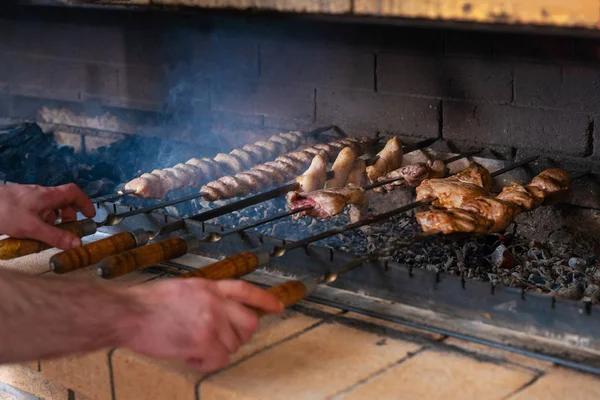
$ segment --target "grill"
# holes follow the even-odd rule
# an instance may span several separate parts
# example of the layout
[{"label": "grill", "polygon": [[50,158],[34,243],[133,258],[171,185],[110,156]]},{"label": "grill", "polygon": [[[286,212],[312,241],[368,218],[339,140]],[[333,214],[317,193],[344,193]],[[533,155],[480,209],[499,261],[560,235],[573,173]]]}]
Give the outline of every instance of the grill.
[{"label": "grill", "polygon": [[[577,87],[588,75],[567,63],[583,62],[591,70],[597,70],[591,51],[596,45],[594,39],[572,39],[567,62],[562,64],[561,37],[539,38],[509,31],[482,34],[481,41],[468,41],[457,31],[364,25],[364,38],[346,26],[292,19],[290,26],[302,28],[302,33],[276,38],[285,22],[266,18],[236,31],[240,16],[151,15],[128,31],[124,14],[95,10],[69,10],[57,21],[58,37],[44,54],[23,32],[41,23],[36,18],[58,17],[55,10],[38,9],[28,16],[12,8],[4,18],[5,28],[14,34],[5,51],[9,66],[41,59],[49,65],[18,75],[13,67],[4,83],[0,74],[0,116],[14,127],[5,128],[0,153],[23,159],[33,153],[42,165],[63,166],[42,177],[31,163],[7,164],[1,170],[5,184],[31,182],[50,184],[73,180],[91,195],[99,210],[95,221],[76,227],[87,245],[101,241],[107,254],[118,244],[138,254],[120,259],[77,252],[50,261],[53,272],[67,275],[83,267],[108,280],[138,272],[172,277],[198,275],[198,260],[211,259],[214,271],[231,274],[268,288],[287,286],[290,305],[306,296],[310,301],[534,357],[600,375],[598,332],[600,328],[600,278],[597,237],[599,216],[595,120],[594,95],[577,93],[556,82],[555,69],[536,71],[536,63],[559,62],[559,81]],[[137,197],[128,182],[159,169],[171,168],[197,155],[211,158],[279,134],[300,131],[312,139],[303,146],[369,136],[373,146],[361,156],[371,165],[388,138],[399,135],[405,147],[403,166],[431,159],[446,160],[450,175],[457,173],[475,161],[495,174],[493,193],[512,182],[526,184],[544,168],[563,167],[572,179],[574,194],[568,202],[522,213],[504,232],[479,236],[414,238],[420,230],[413,213],[428,208],[428,202],[414,204],[414,189],[404,186],[384,194],[368,190],[371,218],[352,226],[347,212],[322,220],[307,217],[291,222],[298,210],[286,209],[285,194],[298,188],[294,178],[307,169],[307,163],[287,178],[242,195],[208,201],[210,181],[247,170],[297,149],[279,149],[263,160],[246,161],[237,152],[233,162],[247,164],[234,171],[214,169],[198,182],[181,184],[153,199]],[[101,47],[77,42],[86,29],[72,22],[82,15],[91,18],[90,34],[125,32],[123,43],[143,47],[140,53],[126,51],[131,59],[114,61],[111,47],[101,56]],[[36,82],[36,71],[52,71],[55,61],[68,58],[72,75],[62,92],[49,81]],[[1,258],[11,259],[48,249],[46,245],[7,240]],[[160,50],[146,55],[148,40],[138,35],[162,17],[178,29],[152,28]],[[204,36],[202,29],[216,32],[200,47],[176,45],[188,34]],[[534,48],[541,43],[552,49],[534,60],[508,51]],[[305,55],[325,57],[322,65],[296,69],[296,62]],[[68,37],[83,54],[72,54],[60,43]],[[400,36],[418,32],[417,46],[400,41]],[[145,67],[151,57],[160,57],[159,68]],[[398,69],[413,74],[415,82],[399,77]],[[108,15],[116,19],[109,27],[98,22]],[[326,38],[325,50],[314,44],[321,35]],[[211,54],[204,66],[196,51]],[[245,46],[248,35],[257,41],[256,47]],[[32,147],[17,149],[25,136]],[[111,87],[115,67],[118,87]],[[215,166],[205,161],[197,170]],[[403,49],[390,51],[391,42]],[[422,56],[423,48],[436,55]],[[236,78],[252,81],[238,85]]]}]

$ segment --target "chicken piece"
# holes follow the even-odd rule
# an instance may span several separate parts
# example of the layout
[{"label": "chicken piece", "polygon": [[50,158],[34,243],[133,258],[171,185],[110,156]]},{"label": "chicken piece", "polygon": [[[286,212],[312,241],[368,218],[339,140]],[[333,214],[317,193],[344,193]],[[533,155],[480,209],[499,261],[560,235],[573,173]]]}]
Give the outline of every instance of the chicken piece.
[{"label": "chicken piece", "polygon": [[471,183],[480,186],[489,191],[492,188],[493,182],[490,172],[486,168],[479,164],[475,162],[470,162],[467,168],[445,179],[452,181],[457,181]]},{"label": "chicken piece", "polygon": [[271,141],[260,141],[255,143],[258,146],[264,147],[268,149],[274,155],[282,154],[285,153],[285,147],[280,143],[275,142]]},{"label": "chicken piece", "polygon": [[215,156],[214,160],[224,167],[228,172],[232,173],[236,173],[244,170],[244,166],[241,160],[237,157],[230,154],[220,153]]},{"label": "chicken piece", "polygon": [[338,155],[339,151],[340,150],[335,147],[334,147],[327,143],[318,143],[312,147],[320,151],[324,151],[326,153],[328,160],[334,160],[337,155]]},{"label": "chicken piece", "polygon": [[302,162],[304,166],[305,165],[310,163],[314,157],[314,156],[310,154],[307,152],[301,151],[297,152],[287,153],[287,157],[297,161]]},{"label": "chicken piece", "polygon": [[[548,205],[566,201],[572,194],[571,181],[566,170],[559,168],[545,169],[542,172],[532,179],[528,186],[530,188],[535,188],[540,189],[544,194],[543,199],[543,204]],[[535,192],[539,195],[541,192]]]},{"label": "chicken piece", "polygon": [[354,164],[358,157],[355,151],[348,147],[344,147],[339,153],[333,164],[332,169],[334,173],[334,177],[327,181],[325,187],[330,188],[342,187],[346,185],[349,175]]},{"label": "chicken piece", "polygon": [[306,193],[295,192],[291,192],[286,195],[287,206],[292,209],[308,206],[314,207],[313,208],[294,215],[293,220],[305,216],[310,216],[321,219],[332,217],[342,212],[348,206],[353,205],[363,207],[368,204],[367,196],[364,190],[360,188],[337,188],[335,189],[324,189]]},{"label": "chicken piece", "polygon": [[485,218],[491,222],[491,226],[488,228],[488,232],[501,232],[509,225],[520,212],[519,207],[511,203],[491,197],[477,197],[477,198],[469,200],[463,203],[460,209],[480,216]]},{"label": "chicken piece", "polygon": [[493,222],[479,215],[458,209],[453,209],[449,210],[430,210],[414,214],[416,219],[424,233],[429,234],[443,233],[447,235],[455,233],[462,233],[483,234],[487,233],[489,228]]},{"label": "chicken piece", "polygon": [[297,170],[291,167],[289,164],[278,161],[270,161],[262,165],[272,167],[279,172],[278,173],[282,175],[285,181],[289,180],[297,176]]},{"label": "chicken piece", "polygon": [[174,167],[170,168],[164,169],[169,172],[170,172],[174,175],[178,182],[178,187],[185,187],[189,185],[192,177],[188,174],[188,172],[180,168]]},{"label": "chicken piece", "polygon": [[351,170],[348,176],[346,185],[349,187],[365,187],[368,183],[368,177],[366,173],[366,161],[360,158],[357,158],[353,165]]},{"label": "chicken piece", "polygon": [[267,140],[271,141],[276,142],[280,144],[285,148],[285,152],[289,152],[289,151],[293,150],[293,142],[288,139],[285,138],[278,135],[273,135]]},{"label": "chicken piece", "polygon": [[402,167],[379,177],[378,180],[380,182],[398,178],[399,180],[389,183],[384,186],[384,190],[391,191],[395,186],[406,185],[416,187],[425,179],[433,179],[442,178],[446,173],[446,167],[443,161],[439,160],[430,161],[426,163],[418,163]]},{"label": "chicken piece", "polygon": [[324,151],[315,156],[310,165],[303,175],[296,178],[296,180],[299,184],[299,192],[311,192],[323,188],[326,182],[327,166],[327,157]]},{"label": "chicken piece", "polygon": [[190,177],[189,187],[190,186],[195,187],[199,185],[203,177],[201,171],[197,168],[189,164],[181,163],[176,165],[174,168],[176,168],[185,171]]},{"label": "chicken piece", "polygon": [[262,162],[262,159],[258,160],[254,158],[256,157],[252,153],[239,149],[235,149],[229,152],[229,154],[235,157],[241,161],[245,169],[246,169],[250,168],[258,163]]},{"label": "chicken piece", "polygon": [[204,158],[202,159],[192,158],[185,163],[193,166],[197,168],[201,171],[203,176],[203,180],[213,179],[217,176],[222,174],[223,172],[222,168],[221,168],[220,164],[211,159]]},{"label": "chicken piece", "polygon": [[165,169],[166,170],[155,170],[151,172],[151,174],[157,176],[161,181],[162,190],[164,191],[162,198],[169,192],[174,189],[178,187],[178,181],[176,177],[172,172]]},{"label": "chicken piece", "polygon": [[238,175],[243,174],[247,174],[252,176],[258,181],[258,185],[257,187],[261,188],[270,186],[274,183],[269,174],[268,175],[265,171],[254,169],[253,169],[246,171],[238,174]]},{"label": "chicken piece", "polygon": [[398,137],[394,137],[388,141],[383,149],[377,154],[378,158],[372,166],[367,167],[367,174],[371,183],[377,182],[378,177],[394,170],[398,169],[401,165],[403,154],[402,144]]},{"label": "chicken piece", "polygon": [[285,177],[275,167],[262,164],[257,166],[250,170],[255,172],[264,174],[269,177],[269,184],[256,189],[261,189],[273,185],[279,185],[285,182]]},{"label": "chicken piece", "polygon": [[504,187],[501,193],[496,198],[516,205],[525,210],[530,211],[539,206],[543,203],[544,195],[543,191],[537,187],[529,186],[523,186],[514,182],[509,186]]},{"label": "chicken piece", "polygon": [[259,180],[253,175],[248,173],[249,172],[242,172],[235,175],[234,178],[242,182],[242,183],[248,187],[253,188],[258,186],[261,184]]},{"label": "chicken piece", "polygon": [[[313,157],[317,156],[318,155],[323,151],[318,149],[314,147],[309,147],[302,150],[302,151],[309,154]],[[326,152],[324,152],[322,153],[325,155],[327,162],[329,159]]]},{"label": "chicken piece", "polygon": [[136,195],[143,198],[156,198],[161,199],[165,197],[166,193],[163,188],[161,180],[158,176],[147,173],[145,173],[139,177],[134,179],[126,184],[124,188],[126,190],[134,190]]},{"label": "chicken piece", "polygon": [[287,164],[291,167],[296,171],[300,170],[300,169],[306,165],[306,163],[296,160],[286,155],[285,155],[278,157],[274,160],[277,162],[281,162]]},{"label": "chicken piece", "polygon": [[463,202],[476,197],[488,195],[488,191],[481,187],[471,183],[451,181],[444,179],[426,179],[416,188],[416,201],[419,201],[431,198],[436,200],[432,204],[438,207],[445,208],[459,208]]},{"label": "chicken piece", "polygon": [[274,154],[268,148],[259,146],[255,144],[248,144],[244,146],[243,145],[242,150],[252,154],[258,162],[262,162],[268,159],[272,159]]},{"label": "chicken piece", "polygon": [[305,143],[306,139],[304,135],[300,132],[290,132],[286,133],[281,133],[280,136],[287,139],[291,141],[294,149],[301,145],[301,144]]}]

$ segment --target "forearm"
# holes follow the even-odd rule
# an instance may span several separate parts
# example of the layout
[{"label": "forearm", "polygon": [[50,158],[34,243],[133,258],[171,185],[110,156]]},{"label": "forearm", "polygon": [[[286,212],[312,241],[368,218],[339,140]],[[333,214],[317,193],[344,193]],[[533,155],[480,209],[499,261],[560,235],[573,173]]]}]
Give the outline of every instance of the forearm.
[{"label": "forearm", "polygon": [[94,284],[72,280],[67,281],[56,277],[42,278],[0,271],[0,363],[8,363],[32,360],[94,350],[121,345],[137,330],[136,323],[145,310],[128,289]]}]

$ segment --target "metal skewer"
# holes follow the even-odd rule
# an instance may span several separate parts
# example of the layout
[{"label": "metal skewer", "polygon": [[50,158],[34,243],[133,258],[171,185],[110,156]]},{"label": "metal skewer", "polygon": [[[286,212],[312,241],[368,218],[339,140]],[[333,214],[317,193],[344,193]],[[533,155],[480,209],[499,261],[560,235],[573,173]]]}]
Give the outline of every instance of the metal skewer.
[{"label": "metal skewer", "polygon": [[[98,262],[105,257],[142,246],[157,237],[185,228],[185,218],[167,225],[157,232],[148,232],[144,230],[136,230],[132,232],[122,232],[107,238],[87,244],[75,249],[71,249],[53,256],[50,261],[50,268],[57,273],[66,273]],[[204,221],[256,204],[281,196],[290,191],[296,190],[300,187],[297,181],[266,192],[211,210],[186,218],[191,220]],[[110,226],[115,225],[127,217],[151,211],[202,196],[204,194],[200,193],[169,202],[161,203],[157,205],[118,214],[114,213],[109,214],[103,222],[98,223],[97,227],[104,225]],[[307,210],[304,209],[298,209],[254,223],[250,226],[237,229],[234,233],[238,232],[297,213]],[[431,145],[436,139],[430,139],[416,143],[402,146],[405,152],[411,152]],[[199,242],[216,241],[222,237],[215,234],[202,238]],[[477,153],[477,151],[453,157],[448,162]],[[334,171],[328,171],[327,179],[334,178]],[[380,186],[388,182],[384,182],[372,187]],[[183,247],[179,245],[178,250],[182,251]]]},{"label": "metal skewer", "polygon": [[[220,240],[220,233],[211,233],[200,240],[193,235],[171,238],[119,254],[114,255],[101,261],[98,265],[97,273],[104,278],[112,278],[174,258],[180,257],[199,246],[203,242]],[[424,201],[414,203],[387,213],[372,217],[305,239],[298,246],[314,241],[364,225],[386,219],[392,216],[428,203]],[[266,219],[253,224],[255,226],[302,211],[298,209]],[[227,272],[227,268],[220,267],[211,269],[211,277]],[[385,181],[370,185],[366,188],[372,189],[389,182]],[[275,249],[274,256],[284,255],[280,249]],[[237,268],[244,263],[234,263],[227,266]],[[446,160],[451,162],[465,155],[459,155]],[[250,227],[244,227],[236,229],[237,233]],[[255,257],[252,253],[248,253],[250,258]],[[390,181],[396,181],[403,178],[398,178]],[[249,265],[254,265],[251,260]],[[241,270],[234,273],[241,273]],[[267,254],[267,263],[269,254]]]},{"label": "metal skewer", "polygon": [[[367,225],[387,220],[392,217],[422,206],[429,204],[435,200],[435,198],[429,198],[406,205],[402,207],[343,226],[337,227],[322,233],[282,246],[276,246],[270,250],[269,249],[259,248],[251,252],[245,251],[229,257],[209,265],[187,273],[183,276],[188,277],[194,276],[209,279],[225,279],[238,278],[252,272],[258,268],[269,263],[271,258],[276,257],[281,257],[289,251],[297,248],[304,247],[311,243]],[[494,177],[518,167],[534,161],[538,157],[532,157],[521,161],[514,163],[507,167],[492,173],[491,176]],[[104,276],[111,274],[110,270],[111,266],[104,262],[98,265],[98,273]]]}]

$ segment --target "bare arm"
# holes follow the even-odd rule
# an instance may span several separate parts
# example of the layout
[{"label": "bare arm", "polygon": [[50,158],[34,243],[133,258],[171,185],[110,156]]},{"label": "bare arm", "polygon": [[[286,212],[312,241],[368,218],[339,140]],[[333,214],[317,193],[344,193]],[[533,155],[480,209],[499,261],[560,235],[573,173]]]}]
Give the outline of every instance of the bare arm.
[{"label": "bare arm", "polygon": [[258,316],[244,305],[262,309],[267,312],[280,312],[284,307],[272,294],[242,281],[209,281],[201,279],[174,279],[128,288],[111,285],[102,285],[54,277],[45,278],[0,271],[0,364],[26,361],[91,351],[112,347],[125,347],[153,357],[184,359],[190,366],[203,371],[210,371],[226,366],[230,355],[251,337],[258,326]]},{"label": "bare arm", "polygon": [[135,323],[144,312],[144,307],[126,289],[55,278],[34,277],[12,272],[0,271],[0,363],[25,361],[77,352],[86,352],[106,347],[117,346],[123,343],[123,336],[133,329]]}]

